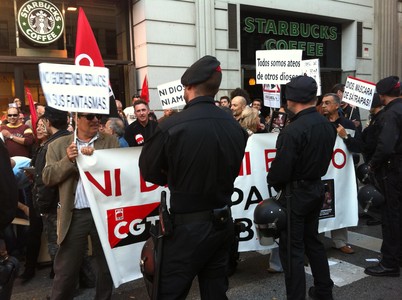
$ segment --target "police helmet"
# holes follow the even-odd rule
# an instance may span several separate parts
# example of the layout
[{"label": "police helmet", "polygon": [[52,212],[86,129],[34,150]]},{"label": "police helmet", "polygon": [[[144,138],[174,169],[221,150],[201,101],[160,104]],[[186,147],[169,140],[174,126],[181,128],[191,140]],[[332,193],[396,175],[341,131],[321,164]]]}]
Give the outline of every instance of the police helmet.
[{"label": "police helmet", "polygon": [[286,213],[284,209],[279,204],[276,197],[271,197],[260,202],[256,207],[254,211],[254,222],[256,229],[258,235],[260,239],[266,237],[278,238],[281,230],[286,229]]},{"label": "police helmet", "polygon": [[368,164],[364,163],[360,165],[359,165],[356,170],[356,175],[361,183],[366,184],[370,183],[369,182],[369,171]]},{"label": "police helmet", "polygon": [[359,189],[358,194],[358,201],[363,208],[366,214],[370,207],[374,207],[382,205],[385,201],[383,196],[375,186],[371,184],[367,184]]},{"label": "police helmet", "polygon": [[151,298],[152,294],[152,287],[155,271],[155,261],[154,242],[152,237],[149,237],[143,246],[141,253],[140,264],[140,269],[143,276],[148,293]]}]

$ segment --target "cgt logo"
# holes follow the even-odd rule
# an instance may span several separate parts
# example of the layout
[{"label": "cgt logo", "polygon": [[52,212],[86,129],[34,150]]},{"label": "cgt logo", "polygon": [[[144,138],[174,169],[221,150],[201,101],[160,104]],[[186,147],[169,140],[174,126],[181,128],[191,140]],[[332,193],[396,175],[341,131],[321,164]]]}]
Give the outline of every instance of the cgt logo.
[{"label": "cgt logo", "polygon": [[156,223],[159,218],[158,214],[159,202],[143,205],[118,208],[107,210],[107,216],[108,236],[110,247],[114,248],[145,241],[149,236],[149,230],[151,225]]},{"label": "cgt logo", "polygon": [[61,36],[64,29],[64,21],[63,16],[59,9],[51,2],[44,0],[32,0],[23,4],[19,10],[17,20],[19,28],[22,34],[33,43],[45,45],[50,44],[57,40]]}]

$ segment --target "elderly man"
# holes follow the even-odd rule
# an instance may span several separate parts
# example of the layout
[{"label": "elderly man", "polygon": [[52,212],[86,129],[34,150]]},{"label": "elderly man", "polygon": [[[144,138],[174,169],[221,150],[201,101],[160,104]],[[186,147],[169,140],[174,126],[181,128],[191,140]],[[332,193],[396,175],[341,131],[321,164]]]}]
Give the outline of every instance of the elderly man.
[{"label": "elderly man", "polygon": [[104,128],[104,132],[108,134],[116,136],[118,138],[119,142],[121,148],[130,146],[128,144],[124,137],[125,127],[123,121],[119,118],[109,118],[106,123]]},{"label": "elderly man", "polygon": [[125,131],[124,137],[130,147],[142,146],[152,135],[158,123],[155,121],[150,119],[150,110],[148,104],[143,100],[137,100],[134,104],[134,112],[136,117],[136,121],[135,121],[128,126]]},{"label": "elderly man", "polygon": [[181,83],[185,86],[184,98],[187,103],[183,111],[170,117],[158,125],[155,135],[146,142],[140,157],[139,164],[144,180],[161,185],[168,185],[171,193],[170,212],[173,222],[173,231],[170,236],[164,238],[160,279],[160,291],[158,299],[185,299],[194,279],[197,275],[202,299],[227,299],[226,294],[228,287],[227,271],[230,246],[234,238],[234,229],[230,209],[234,181],[238,174],[246,145],[247,135],[233,118],[215,105],[213,97],[218,92],[222,77],[220,63],[214,56],[204,56],[190,67],[182,76]]},{"label": "elderly man", "polygon": [[19,112],[18,108],[14,107],[9,107],[7,110],[7,116],[8,124],[1,126],[1,133],[5,139],[5,143],[9,153],[10,157],[17,156],[31,157],[31,146],[35,143],[35,138],[33,134],[32,129],[28,126],[22,123],[19,119]]},{"label": "elderly man", "polygon": [[[280,205],[289,207],[287,213],[290,220],[290,227],[280,233],[279,247],[281,260],[285,275],[287,299],[305,299],[306,289],[304,263],[304,254],[309,258],[315,285],[309,289],[309,296],[314,299],[332,299],[332,293],[333,283],[330,277],[329,268],[324,246],[319,238],[318,229],[320,211],[324,200],[324,185],[320,178],[326,174],[331,159],[336,137],[336,131],[333,125],[316,111],[315,105],[316,101],[317,84],[313,78],[306,76],[293,77],[286,85],[285,91],[288,109],[294,114],[289,124],[279,134],[276,145],[277,152],[267,177],[268,183],[286,196],[279,199]],[[320,153],[319,157],[315,153]]]},{"label": "elderly man", "polygon": [[89,208],[89,203],[81,181],[76,163],[76,159],[79,153],[90,155],[97,149],[119,148],[119,144],[116,137],[99,132],[99,125],[100,115],[84,113],[77,113],[77,139],[74,141],[74,135],[62,136],[49,145],[46,157],[46,165],[43,171],[42,179],[45,184],[51,186],[58,186],[60,199],[58,215],[58,239],[59,249],[55,257],[54,266],[55,277],[53,283],[51,299],[73,299],[82,260],[87,249],[87,239],[90,234],[92,247],[98,268],[95,299],[111,299],[113,283],[91,212]]}]

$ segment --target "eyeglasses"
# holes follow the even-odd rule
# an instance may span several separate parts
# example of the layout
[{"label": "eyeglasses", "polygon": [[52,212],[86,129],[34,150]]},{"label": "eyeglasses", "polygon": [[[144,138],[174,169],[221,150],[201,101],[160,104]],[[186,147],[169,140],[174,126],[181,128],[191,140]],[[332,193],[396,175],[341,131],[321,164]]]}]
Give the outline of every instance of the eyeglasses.
[{"label": "eyeglasses", "polygon": [[20,115],[16,114],[8,114],[8,117],[17,117]]},{"label": "eyeglasses", "polygon": [[88,121],[92,121],[95,117],[99,120],[101,119],[102,115],[98,114],[88,114],[86,115],[77,115],[80,117],[85,117]]}]

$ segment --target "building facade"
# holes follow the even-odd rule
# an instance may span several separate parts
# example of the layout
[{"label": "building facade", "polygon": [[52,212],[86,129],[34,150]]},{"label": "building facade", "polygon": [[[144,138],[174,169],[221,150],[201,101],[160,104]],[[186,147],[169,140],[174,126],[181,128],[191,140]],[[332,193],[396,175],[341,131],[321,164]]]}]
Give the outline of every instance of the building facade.
[{"label": "building facade", "polygon": [[221,89],[217,96],[227,95],[238,86],[248,90],[252,97],[262,97],[262,85],[249,85],[255,77],[255,51],[267,49],[303,49],[303,59],[319,58],[323,94],[336,83],[345,81],[348,75],[375,82],[384,76],[393,75],[402,76],[402,2],[397,0],[302,0],[298,1],[258,0],[106,0],[49,1],[58,7],[64,19],[64,31],[59,39],[47,45],[36,43],[23,36],[18,24],[18,12],[27,0],[3,0],[0,15],[0,106],[2,111],[14,95],[24,99],[24,87],[30,87],[36,100],[44,104],[38,77],[37,64],[41,62],[68,63],[73,64],[77,16],[77,12],[68,12],[67,7],[73,3],[83,7],[97,39],[105,64],[110,70],[111,84],[117,98],[129,105],[133,94],[140,91],[144,76],[148,78],[151,108],[157,111],[161,108],[156,86],[179,79],[188,66],[203,55],[214,55],[221,61],[223,73]]}]

